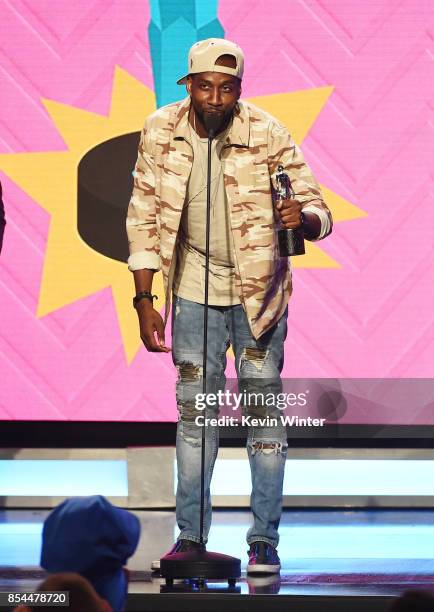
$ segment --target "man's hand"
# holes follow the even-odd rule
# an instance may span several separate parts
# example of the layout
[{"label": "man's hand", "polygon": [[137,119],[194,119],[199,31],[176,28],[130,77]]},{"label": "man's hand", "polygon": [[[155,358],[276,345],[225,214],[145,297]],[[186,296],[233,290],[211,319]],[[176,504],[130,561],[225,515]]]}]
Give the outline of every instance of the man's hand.
[{"label": "man's hand", "polygon": [[302,208],[301,203],[294,199],[287,199],[283,200],[277,200],[276,207],[279,213],[282,224],[285,229],[295,229],[301,226],[301,212]]},{"label": "man's hand", "polygon": [[[146,348],[150,352],[170,352],[172,348],[165,346],[164,322],[159,312],[154,309],[151,303],[148,299],[145,298],[139,301],[136,308],[139,319],[140,329],[140,336]],[[157,338],[155,336],[156,332]]]}]

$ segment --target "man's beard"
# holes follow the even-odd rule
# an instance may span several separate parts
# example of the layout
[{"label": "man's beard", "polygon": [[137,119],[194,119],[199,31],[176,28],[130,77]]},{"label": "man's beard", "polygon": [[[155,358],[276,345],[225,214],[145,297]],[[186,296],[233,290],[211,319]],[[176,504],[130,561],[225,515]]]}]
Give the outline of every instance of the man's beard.
[{"label": "man's beard", "polygon": [[[224,130],[228,125],[232,118],[235,108],[235,107],[227,111],[222,112],[220,117],[221,121],[220,126],[218,131],[220,132]],[[206,127],[206,124],[204,116],[206,114],[201,108],[197,108],[193,103],[193,108],[196,115],[199,120],[204,127]]]}]

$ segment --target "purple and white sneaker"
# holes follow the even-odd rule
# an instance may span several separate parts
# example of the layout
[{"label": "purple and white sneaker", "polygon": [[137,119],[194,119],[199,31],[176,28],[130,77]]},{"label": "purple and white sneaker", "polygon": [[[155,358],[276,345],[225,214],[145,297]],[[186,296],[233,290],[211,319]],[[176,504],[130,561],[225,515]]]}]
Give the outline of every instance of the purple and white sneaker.
[{"label": "purple and white sneaker", "polygon": [[280,564],[280,560],[276,549],[269,543],[262,541],[258,541],[251,543],[248,553],[249,559],[247,567],[247,574],[272,573],[276,573],[280,572],[281,565]]},{"label": "purple and white sneaker", "polygon": [[[180,539],[174,543],[170,550],[163,556],[167,556],[179,552],[187,552],[195,550],[207,550],[204,544],[197,543],[193,541],[186,539]],[[151,562],[151,571],[160,571],[160,558]]]}]

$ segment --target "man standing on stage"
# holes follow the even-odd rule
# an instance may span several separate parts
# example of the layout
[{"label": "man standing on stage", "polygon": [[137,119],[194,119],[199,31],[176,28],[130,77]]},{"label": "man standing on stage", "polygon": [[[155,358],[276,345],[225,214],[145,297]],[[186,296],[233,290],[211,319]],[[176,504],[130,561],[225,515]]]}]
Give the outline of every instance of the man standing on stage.
[{"label": "man standing on stage", "polygon": [[[186,84],[188,98],[159,109],[147,119],[141,134],[133,191],[128,211],[127,228],[130,249],[129,268],[134,274],[136,293],[134,304],[138,314],[141,337],[148,351],[172,352],[172,358],[178,372],[176,391],[179,414],[176,448],[178,472],[176,512],[180,535],[172,550],[181,552],[200,547],[199,529],[201,428],[195,421],[200,413],[195,406],[195,396],[202,391],[202,360],[205,248],[207,142],[206,118],[215,112],[221,120],[221,128],[212,142],[211,219],[208,332],[207,391],[214,394],[225,386],[226,350],[232,345],[239,385],[250,392],[280,390],[287,325],[287,303],[292,292],[290,258],[280,258],[277,249],[278,219],[287,230],[303,226],[305,238],[319,241],[332,231],[332,218],[316,182],[287,129],[272,116],[240,98],[244,59],[240,46],[226,40],[213,38],[198,42],[191,47],[188,59],[188,74],[177,82]],[[277,551],[287,439],[285,426],[274,426],[249,427],[247,447],[252,479],[251,505],[254,521],[247,534],[249,560],[247,572],[279,572],[280,563]],[[207,426],[206,431],[204,540],[206,544],[211,521],[210,483],[218,446],[218,426]],[[272,190],[278,165],[289,175],[296,197],[273,205]],[[154,272],[162,269],[166,298],[165,320],[153,307],[152,282]],[[245,414],[274,417],[281,413],[275,406],[244,406]],[[172,350],[165,343],[164,328],[169,316],[172,299]],[[218,409],[207,406],[207,416],[216,416]]]}]

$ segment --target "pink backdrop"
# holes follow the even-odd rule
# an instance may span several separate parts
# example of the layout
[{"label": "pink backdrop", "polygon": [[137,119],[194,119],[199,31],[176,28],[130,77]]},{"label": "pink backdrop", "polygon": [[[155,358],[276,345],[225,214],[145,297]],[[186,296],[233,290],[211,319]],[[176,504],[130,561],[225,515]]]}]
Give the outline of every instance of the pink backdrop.
[{"label": "pink backdrop", "polygon": [[[334,90],[303,144],[303,151],[319,181],[369,214],[365,218],[339,223],[322,248],[341,265],[341,269],[295,270],[284,374],[288,377],[432,377],[434,356],[433,191],[433,19],[430,3],[419,0],[381,0],[371,3],[342,0],[255,1],[247,11],[245,0],[219,0],[219,16],[227,38],[238,42],[247,56],[242,96],[249,97],[334,85]],[[40,318],[35,317],[50,219],[48,214],[2,172],[7,221],[4,248],[0,260],[1,327],[0,332],[0,419],[177,420],[174,393],[175,373],[169,355],[147,354],[143,347],[130,365],[126,361],[110,288]],[[152,89],[153,83],[147,36],[149,13],[147,0],[112,1],[3,0],[0,4],[0,152],[61,151],[66,147],[40,100],[44,97],[103,115],[108,113],[115,64],[120,66]],[[418,416],[402,414],[402,422],[418,422]],[[226,373],[234,375],[232,361]]]}]

